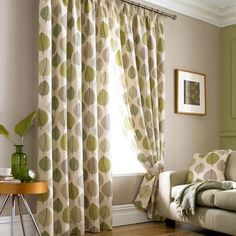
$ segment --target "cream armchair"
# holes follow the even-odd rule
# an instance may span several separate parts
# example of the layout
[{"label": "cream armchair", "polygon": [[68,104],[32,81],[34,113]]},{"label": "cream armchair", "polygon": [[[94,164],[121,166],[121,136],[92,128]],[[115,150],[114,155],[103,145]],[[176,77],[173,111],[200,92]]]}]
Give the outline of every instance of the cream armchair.
[{"label": "cream armchair", "polygon": [[[182,190],[182,188],[186,186],[185,183],[187,175],[187,171],[167,171],[160,174],[159,179],[159,205],[160,215],[169,219],[173,221],[177,221],[187,223],[209,229],[225,233],[232,235],[236,235],[236,190],[228,190],[224,191],[216,189],[211,189],[200,192],[197,196],[196,201],[196,214],[187,216],[182,219],[178,216],[175,203],[174,198],[177,192]],[[234,150],[229,157],[226,168],[225,176],[227,180],[236,181],[236,153]]]}]

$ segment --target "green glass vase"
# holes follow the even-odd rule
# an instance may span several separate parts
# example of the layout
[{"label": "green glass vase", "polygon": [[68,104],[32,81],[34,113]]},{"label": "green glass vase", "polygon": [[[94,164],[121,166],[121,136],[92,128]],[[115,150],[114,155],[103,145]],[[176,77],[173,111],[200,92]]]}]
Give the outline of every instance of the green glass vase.
[{"label": "green glass vase", "polygon": [[16,152],[12,154],[11,160],[12,174],[16,179],[24,180],[25,176],[25,172],[27,171],[27,156],[23,151],[23,145],[15,145],[16,149]]}]

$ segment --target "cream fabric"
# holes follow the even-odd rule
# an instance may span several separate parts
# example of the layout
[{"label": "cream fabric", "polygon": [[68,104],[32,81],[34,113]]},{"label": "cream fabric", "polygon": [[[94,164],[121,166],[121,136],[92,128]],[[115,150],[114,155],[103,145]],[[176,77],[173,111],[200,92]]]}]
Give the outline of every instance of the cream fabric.
[{"label": "cream fabric", "polygon": [[220,192],[215,194],[215,198],[214,203],[216,207],[223,209],[234,211],[236,211],[236,191],[235,189],[233,190],[229,190]]},{"label": "cream fabric", "polygon": [[[215,189],[210,189],[198,193],[196,199],[196,204],[200,206],[214,207],[215,194],[222,191],[223,190]],[[171,192],[171,196],[174,200],[178,195],[185,187],[189,185],[190,184],[185,184],[183,185],[179,185],[172,187]]]},{"label": "cream fabric", "polygon": [[225,170],[226,164],[228,157],[231,152],[231,150],[215,150],[215,151],[207,153],[195,153],[193,156],[191,165],[188,172],[186,183],[190,183],[195,182],[207,180],[225,180]]},{"label": "cream fabric", "polygon": [[206,190],[198,193],[197,196],[196,203],[198,206],[215,207],[214,202],[215,198],[215,194],[221,192],[222,192],[222,190],[216,189],[208,189],[210,190]]},{"label": "cream fabric", "polygon": [[236,181],[236,168],[235,170],[236,166],[236,153],[235,151],[233,152],[229,155],[227,163],[225,172],[225,176],[226,180],[229,180]]}]

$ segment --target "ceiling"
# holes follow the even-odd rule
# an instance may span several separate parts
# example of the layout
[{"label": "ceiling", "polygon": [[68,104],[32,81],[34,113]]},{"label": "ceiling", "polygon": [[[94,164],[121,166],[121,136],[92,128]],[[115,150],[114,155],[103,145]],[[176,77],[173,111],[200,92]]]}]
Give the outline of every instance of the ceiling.
[{"label": "ceiling", "polygon": [[214,6],[221,9],[223,8],[235,6],[236,5],[236,1],[234,0],[201,0],[207,4]]},{"label": "ceiling", "polygon": [[222,27],[234,24],[236,24],[236,0],[146,0],[146,2],[151,3],[157,6],[163,7],[192,17],[212,24]]}]

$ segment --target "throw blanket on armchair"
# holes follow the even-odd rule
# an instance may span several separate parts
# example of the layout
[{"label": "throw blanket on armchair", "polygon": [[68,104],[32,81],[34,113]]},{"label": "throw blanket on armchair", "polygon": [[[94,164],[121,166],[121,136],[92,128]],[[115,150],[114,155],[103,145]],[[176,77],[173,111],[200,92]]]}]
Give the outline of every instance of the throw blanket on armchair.
[{"label": "throw blanket on armchair", "polygon": [[193,183],[187,186],[176,196],[175,200],[174,200],[177,206],[178,215],[182,218],[183,217],[189,214],[195,215],[195,202],[197,193],[204,190],[212,189],[216,189],[227,190],[236,188],[236,182],[230,181],[218,181],[208,180],[210,181],[199,182]]}]

